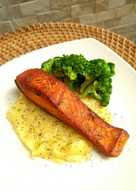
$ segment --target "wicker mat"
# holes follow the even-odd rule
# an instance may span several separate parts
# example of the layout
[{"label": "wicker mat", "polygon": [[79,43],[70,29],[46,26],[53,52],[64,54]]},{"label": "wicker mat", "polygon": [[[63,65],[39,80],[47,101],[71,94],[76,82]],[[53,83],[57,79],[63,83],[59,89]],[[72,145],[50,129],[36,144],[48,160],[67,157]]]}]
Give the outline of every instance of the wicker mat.
[{"label": "wicker mat", "polygon": [[94,26],[84,25],[79,24],[75,23],[64,23],[58,22],[60,23],[49,23],[37,24],[22,28],[13,33],[7,33],[3,35],[0,35],[0,64],[2,64],[18,56],[36,49],[58,43],[71,40],[92,37],[102,42],[112,49],[117,53],[136,69],[136,46],[134,43],[127,39],[117,34],[105,29]]}]

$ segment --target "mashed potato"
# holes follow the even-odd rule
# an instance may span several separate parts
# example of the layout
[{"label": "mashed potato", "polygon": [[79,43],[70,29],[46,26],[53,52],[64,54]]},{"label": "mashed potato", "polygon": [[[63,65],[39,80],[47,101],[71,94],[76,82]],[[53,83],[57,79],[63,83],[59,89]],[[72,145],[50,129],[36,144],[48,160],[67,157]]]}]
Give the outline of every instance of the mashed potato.
[{"label": "mashed potato", "polygon": [[[80,162],[85,160],[89,160],[92,154],[92,146],[90,142],[76,131],[70,127],[69,127],[62,122],[57,119],[44,111],[35,105],[22,95],[21,95],[8,111],[7,116],[8,120],[10,121],[19,137],[23,143],[29,150],[32,156],[42,157],[43,158],[52,160],[58,162]],[[96,100],[87,98],[82,100],[86,104],[107,121],[111,123],[111,114],[107,111],[105,107],[100,106]]]}]

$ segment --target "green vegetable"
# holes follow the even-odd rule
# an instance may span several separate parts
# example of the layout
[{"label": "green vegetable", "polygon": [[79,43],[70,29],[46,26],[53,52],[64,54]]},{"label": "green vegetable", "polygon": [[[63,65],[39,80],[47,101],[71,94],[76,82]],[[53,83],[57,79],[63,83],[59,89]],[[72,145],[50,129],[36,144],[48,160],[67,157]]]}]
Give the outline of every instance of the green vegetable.
[{"label": "green vegetable", "polygon": [[102,59],[88,60],[82,55],[78,55],[73,54],[69,55],[64,55],[59,57],[55,57],[44,62],[41,67],[44,71],[54,74],[55,76],[66,83],[72,90],[77,91],[81,96],[82,97],[90,96],[100,101],[101,105],[106,106],[109,104],[110,97],[112,90],[112,77],[115,73],[115,65]]}]

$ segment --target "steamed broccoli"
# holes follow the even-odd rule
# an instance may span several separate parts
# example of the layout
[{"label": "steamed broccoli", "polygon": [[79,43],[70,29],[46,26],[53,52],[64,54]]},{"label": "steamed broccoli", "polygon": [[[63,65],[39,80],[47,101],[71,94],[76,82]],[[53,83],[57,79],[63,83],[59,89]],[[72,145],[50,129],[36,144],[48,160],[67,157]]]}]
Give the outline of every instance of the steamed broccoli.
[{"label": "steamed broccoli", "polygon": [[109,104],[110,97],[112,90],[112,78],[111,78],[115,73],[115,65],[112,63],[107,63],[105,60],[101,59],[94,59],[96,60],[91,60],[86,67],[85,77],[85,81],[81,84],[80,92],[82,96],[83,97],[87,96],[91,96],[100,101],[103,106],[105,106]]},{"label": "steamed broccoli", "polygon": [[55,57],[52,59],[50,59],[43,63],[41,67],[43,70],[53,74],[58,78],[63,81],[73,90],[78,91],[81,96],[84,97],[89,96],[93,97],[98,100],[99,100],[102,105],[105,106],[109,104],[110,97],[112,90],[112,78],[111,78],[115,73],[115,65],[102,59],[88,60],[82,55],[78,55],[72,54],[70,55],[64,55],[59,57]]},{"label": "steamed broccoli", "polygon": [[89,62],[81,55],[76,55],[72,54],[70,55],[64,55],[60,57],[55,57],[52,59],[50,59],[43,63],[41,67],[42,67],[42,69],[50,73],[56,73],[54,74],[58,77],[66,77],[66,76],[71,80],[75,80],[79,77],[76,75],[81,74],[82,76],[84,69],[85,71],[85,66],[86,62]]}]

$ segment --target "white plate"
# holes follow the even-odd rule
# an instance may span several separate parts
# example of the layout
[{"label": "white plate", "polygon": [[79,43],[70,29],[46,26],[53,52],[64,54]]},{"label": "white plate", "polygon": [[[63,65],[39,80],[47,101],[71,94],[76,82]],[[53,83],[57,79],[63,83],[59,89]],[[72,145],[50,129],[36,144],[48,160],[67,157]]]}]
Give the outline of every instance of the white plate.
[{"label": "white plate", "polygon": [[[77,40],[56,45],[34,51],[11,61],[1,67],[0,68],[0,190],[3,191],[45,190],[49,191],[54,190],[74,190],[91,191],[89,190],[97,191],[101,190],[108,191],[135,191],[136,189],[136,113],[136,71],[115,53],[107,47],[94,39],[87,39]],[[103,58],[116,64],[116,74],[113,80],[113,91],[109,108],[113,115],[113,125],[121,127],[129,131],[130,137],[121,155],[116,158],[103,158],[95,152],[92,160],[81,164],[64,165],[60,165],[41,159],[31,159],[28,153],[19,140],[6,118],[6,112],[11,102],[13,102],[17,96],[18,92],[14,82],[16,75],[29,68],[40,67],[41,63],[51,57],[64,54],[72,54],[70,53],[83,54],[87,59]]]}]

